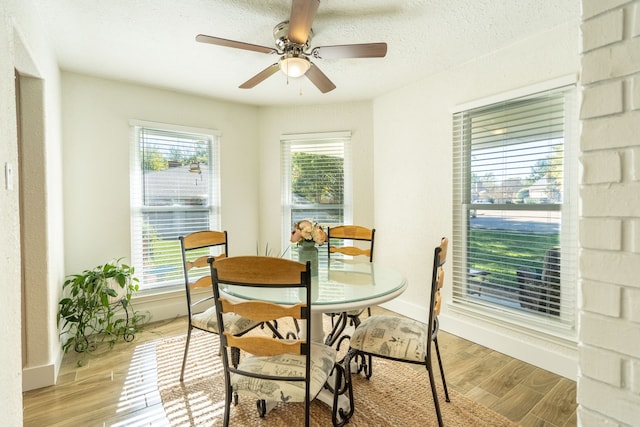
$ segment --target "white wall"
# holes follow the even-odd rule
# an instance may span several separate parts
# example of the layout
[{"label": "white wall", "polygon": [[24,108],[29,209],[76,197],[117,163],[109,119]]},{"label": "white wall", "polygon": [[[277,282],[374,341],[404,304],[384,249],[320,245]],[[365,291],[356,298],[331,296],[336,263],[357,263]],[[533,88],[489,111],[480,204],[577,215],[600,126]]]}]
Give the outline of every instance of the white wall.
[{"label": "white wall", "polygon": [[[579,72],[579,19],[573,22],[514,44],[504,49],[454,68],[378,98],[374,102],[374,140],[375,210],[377,227],[384,232],[377,241],[377,259],[400,268],[408,278],[409,286],[403,295],[388,304],[389,308],[420,320],[425,320],[432,252],[442,236],[452,237],[452,113],[454,106]],[[576,347],[556,346],[542,340],[515,332],[496,324],[490,324],[455,312],[445,303],[440,327],[455,334],[555,372],[575,379],[577,362]],[[446,303],[452,300],[450,285],[443,294]],[[447,277],[451,277],[451,263],[447,263]]]},{"label": "white wall", "polygon": [[255,253],[255,238],[258,234],[258,158],[258,108],[148,87],[64,72],[62,76],[64,159],[64,203],[66,274],[75,273],[119,257],[131,261],[130,246],[130,119],[218,130],[220,134],[222,227],[230,233],[230,253]]},{"label": "white wall", "polygon": [[[1,134],[0,155],[3,176],[6,163],[12,166],[14,173],[13,189],[8,189],[3,177],[0,193],[1,221],[3,233],[3,242],[1,248],[3,292],[3,309],[0,316],[0,332],[3,337],[3,351],[0,356],[2,389],[0,399],[3,403],[4,422],[8,425],[20,425],[22,419],[21,390],[53,382],[56,376],[55,364],[59,353],[58,335],[55,324],[59,284],[63,275],[62,224],[62,198],[59,113],[59,80],[58,69],[35,9],[29,2],[5,1],[0,4],[1,17],[0,26],[0,123]],[[21,139],[17,138],[16,126],[17,120],[16,97],[14,89],[14,67],[21,76]]]},{"label": "white wall", "polygon": [[583,173],[581,189],[582,207],[580,241],[582,249],[580,259],[582,300],[580,307],[580,369],[578,381],[579,424],[585,426],[617,425],[622,426],[638,425],[640,418],[640,151],[640,4],[640,0],[628,2],[619,1],[583,0],[583,66],[582,81],[584,93],[581,115],[583,122],[581,141]]},{"label": "white wall", "polygon": [[0,153],[2,178],[0,188],[0,219],[3,241],[0,247],[0,271],[2,275],[4,299],[3,308],[0,312],[0,333],[10,349],[15,351],[3,351],[0,355],[0,383],[4,385],[0,390],[0,396],[7,419],[14,425],[20,425],[22,421],[21,370],[20,303],[20,251],[19,203],[18,192],[15,188],[11,191],[6,189],[4,177],[5,164],[9,164],[17,170],[18,163],[15,94],[13,81],[14,69],[13,25],[8,15],[7,5],[0,4],[0,49],[3,53],[0,57]]},{"label": "white wall", "polygon": [[267,243],[272,247],[284,250],[280,247],[283,236],[289,236],[291,230],[282,230],[281,211],[281,191],[280,138],[282,134],[344,131],[351,131],[352,137],[354,210],[353,215],[354,223],[370,227],[376,227],[373,205],[373,122],[371,102],[356,102],[333,105],[326,105],[307,107],[264,107],[260,109],[259,122],[260,153],[259,157],[260,177],[259,183],[260,205],[260,228],[262,248]]},{"label": "white wall", "polygon": [[[65,274],[72,274],[104,263],[114,258],[124,257],[126,262],[131,262],[130,217],[129,199],[130,187],[130,120],[137,120],[216,130],[220,132],[222,229],[229,231],[229,251],[233,254],[254,254],[256,238],[259,234],[258,207],[258,108],[143,86],[64,72],[62,76],[62,97],[64,149],[63,153],[64,169]],[[156,295],[138,297],[135,303],[136,310],[151,312],[152,321],[187,315],[183,290]]]}]

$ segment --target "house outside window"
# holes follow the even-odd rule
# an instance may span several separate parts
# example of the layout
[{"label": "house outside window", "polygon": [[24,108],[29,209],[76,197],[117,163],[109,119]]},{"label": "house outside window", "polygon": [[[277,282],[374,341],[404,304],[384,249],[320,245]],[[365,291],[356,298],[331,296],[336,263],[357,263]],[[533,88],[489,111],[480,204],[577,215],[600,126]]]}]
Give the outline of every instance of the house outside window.
[{"label": "house outside window", "polygon": [[471,313],[500,319],[515,325],[567,337],[574,337],[577,278],[577,205],[576,149],[577,140],[576,93],[574,84],[465,109],[453,115],[454,161],[454,207],[453,306]]},{"label": "house outside window", "polygon": [[[281,139],[282,170],[283,230],[292,230],[295,223],[306,218],[318,223],[324,228],[351,222],[352,191],[350,145],[350,132],[334,132],[330,133],[283,135]],[[291,245],[286,234],[282,247],[286,248]],[[326,257],[326,251],[319,250],[320,257]],[[294,249],[292,254],[295,259],[296,252]]]},{"label": "house outside window", "polygon": [[183,286],[183,273],[180,244],[177,237],[196,231],[220,228],[218,145],[218,137],[214,131],[152,123],[132,122],[133,142],[131,185],[132,227],[132,258],[142,291]]}]

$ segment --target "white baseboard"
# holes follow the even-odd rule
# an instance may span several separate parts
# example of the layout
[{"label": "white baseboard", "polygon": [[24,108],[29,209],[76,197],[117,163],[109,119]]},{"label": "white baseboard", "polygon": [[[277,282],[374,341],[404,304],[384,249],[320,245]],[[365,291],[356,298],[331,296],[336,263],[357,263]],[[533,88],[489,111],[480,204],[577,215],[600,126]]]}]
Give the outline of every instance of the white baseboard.
[{"label": "white baseboard", "polygon": [[381,307],[394,312],[418,321],[427,323],[427,314],[426,310],[423,305],[421,305],[406,301],[397,298],[380,305]]},{"label": "white baseboard", "polygon": [[512,357],[569,379],[573,381],[577,381],[578,367],[577,347],[574,351],[567,351],[563,353],[553,351],[536,343],[521,339],[516,335],[510,336],[499,333],[481,322],[471,322],[451,316],[440,315],[440,326],[442,330]]},{"label": "white baseboard", "polygon": [[[483,322],[475,322],[448,315],[442,314],[440,318],[440,328],[444,331],[523,361],[574,381],[576,381],[578,372],[578,359],[577,348],[567,350],[563,353],[552,351],[547,347],[538,345],[540,341],[534,342],[528,341],[517,334],[507,335],[491,328],[490,324]],[[427,322],[427,314],[424,306],[397,298],[382,305],[384,308],[422,322]]]},{"label": "white baseboard", "polygon": [[22,373],[22,388],[23,392],[50,386],[55,384],[57,379],[56,370],[54,364],[35,367],[23,368]]},{"label": "white baseboard", "polygon": [[62,347],[58,346],[54,362],[50,364],[32,367],[23,368],[22,373],[22,390],[23,392],[49,386],[56,384],[58,375],[64,354]]},{"label": "white baseboard", "polygon": [[[149,321],[152,322],[170,319],[187,315],[187,308],[185,292],[184,290],[151,295],[139,296],[132,300],[132,305],[136,311],[149,315]],[[202,297],[194,291],[193,296],[197,299]]]},{"label": "white baseboard", "polygon": [[[135,310],[140,312],[149,314],[149,320],[150,322],[170,319],[187,315],[186,303],[184,291],[176,291],[153,295],[137,297],[132,301]],[[54,385],[56,384],[59,371],[64,354],[60,347],[54,363],[40,366],[22,368],[22,390],[27,391]]]}]

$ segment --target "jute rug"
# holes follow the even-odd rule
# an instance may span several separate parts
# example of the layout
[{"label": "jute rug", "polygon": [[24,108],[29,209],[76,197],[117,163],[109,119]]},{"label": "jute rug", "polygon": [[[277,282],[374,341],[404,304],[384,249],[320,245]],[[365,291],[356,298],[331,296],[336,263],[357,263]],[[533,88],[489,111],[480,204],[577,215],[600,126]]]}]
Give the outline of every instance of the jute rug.
[{"label": "jute rug", "polygon": [[[158,386],[165,413],[172,426],[221,426],[224,410],[224,397],[221,359],[218,355],[218,339],[216,335],[199,332],[193,332],[192,336],[184,382],[179,382],[185,336],[163,339],[156,343]],[[413,427],[438,426],[427,373],[400,363],[374,359],[374,374],[369,381],[360,375],[353,375],[355,413],[347,425],[352,427],[375,426]],[[510,420],[450,389],[451,403],[445,402],[442,387],[438,384],[440,405],[445,426],[476,426],[509,427],[516,426]],[[262,419],[258,415],[255,402],[241,399],[239,404],[231,409],[230,422],[231,426],[253,426],[294,427],[303,425],[304,406],[297,403],[280,403]],[[311,406],[311,426],[332,426],[330,409],[325,403],[314,401]]]}]

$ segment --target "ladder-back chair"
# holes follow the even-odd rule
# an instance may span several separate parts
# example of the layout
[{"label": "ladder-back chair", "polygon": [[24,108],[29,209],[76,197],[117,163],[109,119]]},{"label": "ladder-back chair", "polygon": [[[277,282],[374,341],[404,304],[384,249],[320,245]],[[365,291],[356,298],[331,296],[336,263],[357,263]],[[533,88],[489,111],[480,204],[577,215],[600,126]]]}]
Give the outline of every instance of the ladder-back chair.
[{"label": "ladder-back chair", "polygon": [[[328,258],[330,259],[332,254],[340,254],[356,258],[368,258],[369,263],[373,261],[375,235],[376,229],[355,225],[341,225],[327,228],[327,238]],[[344,313],[327,313],[331,318],[333,329],[329,336],[331,340],[336,341],[345,328],[348,318],[353,326],[357,326],[360,322],[360,315],[364,312],[364,308],[360,310],[355,310]],[[371,308],[367,307],[368,316],[371,316]],[[356,242],[365,242],[359,245]],[[337,324],[334,321],[338,317]]]},{"label": "ladder-back chair", "polygon": [[[440,245],[436,247],[434,251],[430,298],[428,302],[428,319],[426,324],[408,318],[391,315],[375,315],[364,320],[355,330],[350,341],[350,345],[345,364],[350,367],[349,361],[357,356],[374,356],[402,362],[424,365],[427,369],[434,403],[439,425],[443,425],[442,417],[435,384],[432,360],[432,348],[435,348],[441,375],[446,401],[450,401],[443,368],[437,337],[439,326],[438,316],[441,308],[441,297],[440,293],[444,280],[444,272],[443,265],[446,259],[448,244],[448,238],[442,238]],[[369,358],[369,363],[360,365],[359,370],[363,369],[367,378],[372,376],[372,367]],[[364,361],[364,357],[359,358]]]},{"label": "ladder-back chair", "polygon": [[[304,320],[305,337],[311,337],[312,324],[311,305],[311,269],[309,261],[305,264],[282,258],[258,256],[242,256],[227,258],[211,263],[211,273],[218,320],[221,325],[220,346],[224,369],[225,404],[223,425],[228,427],[232,397],[236,392],[239,397],[249,397],[256,400],[260,417],[264,417],[272,402],[304,402],[305,414],[305,426],[309,426],[310,403],[326,385],[332,373],[336,373],[333,385],[333,422],[337,427],[349,420],[338,407],[338,396],[348,388],[352,408],[351,383],[345,376],[346,370],[336,362],[336,350],[324,344],[295,336],[291,339],[281,339],[273,335],[252,333],[239,337],[226,330],[226,325],[222,321],[223,316],[232,314],[258,322],[270,322],[279,319]],[[282,288],[283,292],[298,292],[300,302],[294,305],[283,305],[254,298],[248,299],[230,298],[222,291],[229,285],[246,288]],[[229,361],[231,348],[239,348],[243,356],[236,368]]]},{"label": "ladder-back chair", "polygon": [[[216,260],[226,258],[228,251],[227,231],[220,231],[205,230],[195,232],[179,237],[181,247],[188,316],[188,327],[180,378],[183,382],[191,334],[194,328],[203,331],[218,334],[219,330],[217,317],[215,311],[208,259],[213,256]],[[243,334],[260,324],[237,316],[226,316],[224,321],[228,323],[226,330],[231,331],[235,334]],[[234,354],[234,360],[239,357],[237,350]],[[203,288],[209,292],[202,292]]]}]

